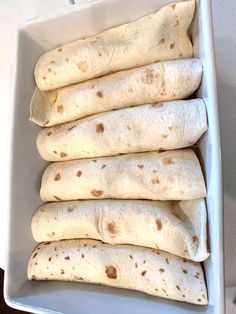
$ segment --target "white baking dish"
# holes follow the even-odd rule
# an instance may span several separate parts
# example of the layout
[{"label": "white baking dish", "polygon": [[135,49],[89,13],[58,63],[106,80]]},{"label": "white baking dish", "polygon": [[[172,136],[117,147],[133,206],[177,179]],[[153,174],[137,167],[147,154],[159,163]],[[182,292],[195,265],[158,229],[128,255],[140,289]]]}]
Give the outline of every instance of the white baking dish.
[{"label": "white baking dish", "polygon": [[209,226],[209,244],[212,256],[204,263],[209,295],[209,306],[201,307],[152,297],[137,292],[87,284],[51,282],[33,282],[27,281],[26,269],[29,256],[36,245],[32,238],[30,224],[32,214],[41,203],[39,196],[40,179],[46,164],[41,160],[36,150],[35,141],[39,128],[29,122],[29,103],[35,86],[33,75],[34,66],[39,56],[45,51],[78,38],[100,32],[106,29],[136,19],[174,1],[170,0],[102,0],[91,4],[70,7],[56,12],[54,14],[27,22],[19,29],[17,39],[17,60],[14,96],[14,126],[12,144],[12,152],[11,207],[9,215],[9,233],[6,272],[4,287],[5,300],[12,307],[35,313],[70,313],[87,314],[93,312],[97,314],[104,313],[122,313],[126,314],[135,313],[175,314],[186,313],[191,314],[200,312],[216,314],[224,314],[223,242],[223,222],[221,168],[220,142],[216,85],[210,0],[203,0],[199,1],[191,32],[194,45],[195,56],[201,58],[204,68],[204,75],[202,85],[197,96],[204,97],[207,106],[209,126],[209,130],[200,143],[200,149],[208,192],[207,199]]}]

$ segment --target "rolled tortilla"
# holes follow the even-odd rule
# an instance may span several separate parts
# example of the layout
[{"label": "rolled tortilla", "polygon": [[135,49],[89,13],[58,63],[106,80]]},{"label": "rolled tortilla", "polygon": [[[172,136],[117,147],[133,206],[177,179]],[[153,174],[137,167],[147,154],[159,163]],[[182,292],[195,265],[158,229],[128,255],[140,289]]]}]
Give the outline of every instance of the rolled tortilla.
[{"label": "rolled tortilla", "polygon": [[141,18],[136,21],[113,28],[97,35],[76,41],[55,49],[46,53],[39,58],[35,68],[35,80],[40,90],[49,90],[76,83],[124,69],[128,69],[159,61],[183,58],[191,58],[193,54],[193,48],[187,32],[192,20],[195,8],[195,0],[190,0],[165,6],[157,12]]},{"label": "rolled tortilla", "polygon": [[74,120],[97,113],[132,106],[148,103],[153,103],[172,100],[184,99],[192,95],[199,85],[201,80],[202,72],[202,66],[199,59],[187,59],[185,60],[176,60],[157,63],[130,70],[119,72],[85,82],[50,91],[44,92],[36,88],[35,92],[32,98],[30,108],[30,119],[39,125],[44,126],[50,126]]},{"label": "rolled tortilla", "polygon": [[[119,199],[141,199],[164,200],[188,200],[206,197],[206,191],[203,176],[199,162],[194,152],[189,150],[183,150],[134,154],[119,156],[94,159],[81,160],[51,163],[46,169],[43,175],[40,193],[42,200],[47,201],[64,200],[118,198]],[[64,152],[57,152],[63,155]]]},{"label": "rolled tortilla", "polygon": [[[197,141],[207,129],[207,121],[205,105],[202,99],[195,99],[193,100],[168,102],[154,105],[146,105],[123,109],[113,111],[96,115],[73,122],[49,128],[43,129],[38,136],[37,141],[37,148],[42,158],[49,161],[57,161],[68,160],[92,157],[111,156],[115,155],[158,150],[165,150],[182,148],[190,146],[196,143]],[[63,155],[54,152],[64,152]]]},{"label": "rolled tortilla", "polygon": [[131,244],[153,248],[157,248],[164,251],[196,261],[203,261],[209,256],[206,245],[206,211],[204,199],[200,199],[191,201],[171,202],[129,200],[112,200],[97,200],[64,202],[60,202],[45,204],[37,210],[32,219],[31,226],[34,239],[38,242],[55,241],[64,239],[87,238],[97,239],[110,244]]},{"label": "rolled tortilla", "polygon": [[99,241],[89,240],[65,240],[65,241],[41,243],[32,254],[28,266],[28,279],[33,280],[51,280],[72,281],[94,283],[117,287],[142,291],[148,294],[165,298],[177,300],[202,305],[207,304],[207,293],[202,269],[200,263],[195,263],[167,253],[142,247],[123,245],[112,246]]}]

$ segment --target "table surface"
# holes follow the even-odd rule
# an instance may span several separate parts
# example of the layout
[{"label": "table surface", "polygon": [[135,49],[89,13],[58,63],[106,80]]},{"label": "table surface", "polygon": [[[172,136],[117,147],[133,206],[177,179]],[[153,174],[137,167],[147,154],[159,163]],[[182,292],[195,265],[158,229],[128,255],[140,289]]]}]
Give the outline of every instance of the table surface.
[{"label": "table surface", "polygon": [[[224,186],[224,234],[225,256],[225,277],[226,291],[228,296],[227,303],[227,314],[236,313],[236,306],[232,304],[232,300],[236,294],[236,230],[235,226],[236,222],[236,164],[234,160],[236,155],[236,125],[235,121],[236,113],[236,34],[236,0],[212,0],[216,55],[218,78],[218,91],[221,127]],[[13,37],[14,30],[19,21],[20,21],[43,14],[51,10],[62,6],[66,3],[74,1],[54,0],[31,0],[30,3],[26,0],[22,0],[17,3],[17,10],[15,0],[0,0],[0,19],[3,25],[8,26],[0,29],[0,36],[6,44],[1,46],[0,55],[1,72],[0,81],[0,113],[3,118],[0,130],[0,141],[5,149],[0,151],[0,172],[3,178],[7,178],[7,170],[9,159],[7,152],[7,126],[8,120],[11,115],[11,108],[5,105],[9,103],[9,89],[11,80],[11,69],[12,61],[5,62],[7,56],[7,60],[12,60],[13,41],[9,39]],[[6,181],[2,180],[0,184],[2,200],[8,199],[8,194]],[[0,313],[18,313],[18,311],[10,310],[5,307],[2,295],[0,295]],[[5,241],[0,229],[0,252],[4,252],[4,247]],[[0,254],[0,266],[3,266],[3,254]],[[0,274],[1,284],[2,284],[3,273],[1,270]],[[87,0],[77,0],[74,2],[85,1]],[[0,286],[0,293],[2,293],[2,286]]]}]

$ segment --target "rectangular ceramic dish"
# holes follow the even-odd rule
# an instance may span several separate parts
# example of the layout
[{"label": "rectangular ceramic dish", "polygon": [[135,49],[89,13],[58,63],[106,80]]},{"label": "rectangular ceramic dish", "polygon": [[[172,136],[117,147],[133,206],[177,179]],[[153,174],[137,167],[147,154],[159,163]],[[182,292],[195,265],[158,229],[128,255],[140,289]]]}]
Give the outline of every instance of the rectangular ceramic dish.
[{"label": "rectangular ceramic dish", "polygon": [[206,103],[208,114],[209,130],[200,142],[200,153],[208,191],[207,198],[209,233],[209,245],[211,252],[211,256],[204,265],[209,296],[209,306],[202,307],[166,300],[145,295],[137,292],[89,284],[54,282],[34,282],[28,281],[26,272],[28,260],[33,249],[36,245],[31,235],[30,222],[33,213],[41,203],[39,196],[40,179],[46,163],[42,161],[37,152],[35,141],[40,128],[29,122],[29,103],[35,87],[33,73],[35,64],[38,58],[43,52],[81,37],[95,34],[112,27],[133,20],[150,13],[173,1],[169,0],[103,0],[93,3],[76,6],[72,6],[45,17],[32,20],[24,24],[18,31],[16,49],[16,62],[14,97],[14,114],[12,146],[11,208],[9,215],[9,235],[7,249],[7,261],[4,287],[5,301],[12,307],[35,313],[59,313],[82,314],[97,313],[128,314],[132,313],[141,314],[193,314],[197,313],[218,314],[224,314],[223,243],[223,220],[220,141],[215,68],[210,0],[199,0],[191,32],[195,56],[201,58],[204,69],[202,85],[198,93],[198,97],[203,97]]}]

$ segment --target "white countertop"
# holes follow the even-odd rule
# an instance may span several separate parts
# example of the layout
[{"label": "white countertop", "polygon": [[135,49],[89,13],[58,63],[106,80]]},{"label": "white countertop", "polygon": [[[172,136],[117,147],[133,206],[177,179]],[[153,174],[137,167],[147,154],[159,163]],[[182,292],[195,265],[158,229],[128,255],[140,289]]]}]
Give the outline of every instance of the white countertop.
[{"label": "white countertop", "polygon": [[[236,306],[232,304],[232,300],[236,293],[236,182],[236,102],[236,0],[212,0],[213,6],[213,16],[218,77],[218,89],[220,112],[222,142],[224,186],[224,193],[225,197],[224,206],[224,217],[225,265],[225,280],[228,298],[227,305],[227,313],[236,313]],[[14,0],[0,0],[0,18],[2,26],[0,30],[1,45],[0,54],[1,75],[0,76],[0,115],[2,119],[0,127],[0,140],[1,144],[0,157],[1,162],[0,165],[1,180],[0,184],[1,196],[0,245],[0,267],[4,268],[4,263],[5,225],[4,220],[7,209],[7,201],[9,198],[9,166],[10,158],[9,135],[9,119],[11,115],[11,98],[13,54],[14,40],[15,30],[18,24],[26,20],[46,13],[57,8],[73,3],[73,1],[57,0],[22,0],[17,2]],[[75,0],[74,2],[87,1],[85,0]]]}]

